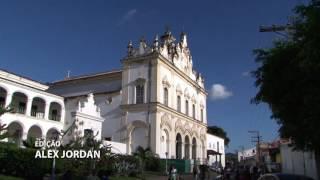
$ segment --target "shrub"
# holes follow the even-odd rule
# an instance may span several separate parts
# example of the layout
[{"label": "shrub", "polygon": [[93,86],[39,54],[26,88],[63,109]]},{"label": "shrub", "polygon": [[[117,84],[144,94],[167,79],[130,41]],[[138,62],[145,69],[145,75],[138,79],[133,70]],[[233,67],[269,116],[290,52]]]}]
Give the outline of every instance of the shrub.
[{"label": "shrub", "polygon": [[160,169],[160,159],[157,157],[152,157],[146,160],[146,165],[145,170],[150,171],[159,171]]},{"label": "shrub", "polygon": [[8,143],[1,143],[0,146],[0,155],[1,153],[0,162],[0,172],[3,174],[10,175],[27,178],[28,179],[42,179],[45,173],[50,172],[51,163],[49,159],[35,159],[34,157],[35,153],[35,149],[22,149]]},{"label": "shrub", "polygon": [[[127,176],[137,176],[139,172],[136,170],[139,169],[139,160],[133,156],[123,155],[106,155],[102,149],[101,159],[56,159],[56,168],[55,170],[56,174],[63,174],[67,172],[77,179],[80,179],[90,174],[91,172],[96,173],[100,176],[105,175],[112,175],[117,174]],[[24,148],[18,148],[15,144],[5,143],[0,143],[0,174],[16,176],[34,180],[41,179],[47,174],[51,174],[52,163],[53,159],[35,159],[36,149]],[[148,162],[151,169],[157,169],[154,165],[156,160]]]}]

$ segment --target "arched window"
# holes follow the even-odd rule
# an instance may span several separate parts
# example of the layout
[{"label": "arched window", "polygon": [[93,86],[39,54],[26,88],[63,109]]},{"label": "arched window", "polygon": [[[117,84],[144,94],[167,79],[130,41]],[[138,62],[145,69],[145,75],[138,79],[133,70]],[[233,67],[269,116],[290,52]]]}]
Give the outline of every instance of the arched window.
[{"label": "arched window", "polygon": [[176,159],[181,159],[182,157],[182,138],[180,134],[178,133],[176,137]]},{"label": "arched window", "polygon": [[192,159],[196,159],[197,155],[197,151],[196,153],[197,149],[197,143],[195,138],[193,138],[192,143]]},{"label": "arched window", "polygon": [[181,96],[177,96],[177,111],[180,112],[181,112]]},{"label": "arched window", "polygon": [[0,87],[0,107],[3,107],[1,108],[5,107],[6,102],[7,92],[4,88]]},{"label": "arched window", "polygon": [[32,103],[31,112],[31,116],[39,118],[44,118],[45,107],[46,103],[44,99],[38,97],[34,97],[36,98],[33,98]]},{"label": "arched window", "polygon": [[168,106],[168,89],[166,88],[164,88],[164,105]]},{"label": "arched window", "polygon": [[185,159],[190,159],[190,145],[189,138],[187,135],[185,138]]},{"label": "arched window", "polygon": [[93,130],[91,129],[84,129],[84,137],[88,138],[89,137],[93,137]]},{"label": "arched window", "polygon": [[26,95],[23,93],[19,92],[15,92],[12,96],[12,106],[15,112],[21,114],[25,114],[26,112],[27,103],[28,99],[27,95]]},{"label": "arched window", "polygon": [[86,144],[88,145],[92,145],[94,137],[94,134],[92,133],[94,133],[92,129],[84,129],[84,139]]},{"label": "arched window", "polygon": [[51,102],[50,104],[49,111],[49,118],[50,120],[59,121],[61,120],[61,105],[55,102]]},{"label": "arched window", "polygon": [[186,115],[189,115],[189,103],[187,99],[185,102],[185,111]]},{"label": "arched window", "polygon": [[193,115],[192,113],[193,118],[194,120],[196,116],[195,113],[196,113],[195,108],[195,104],[193,104],[192,107],[192,111]]},{"label": "arched window", "polygon": [[137,85],[136,88],[136,104],[140,104],[144,103],[144,85]]}]

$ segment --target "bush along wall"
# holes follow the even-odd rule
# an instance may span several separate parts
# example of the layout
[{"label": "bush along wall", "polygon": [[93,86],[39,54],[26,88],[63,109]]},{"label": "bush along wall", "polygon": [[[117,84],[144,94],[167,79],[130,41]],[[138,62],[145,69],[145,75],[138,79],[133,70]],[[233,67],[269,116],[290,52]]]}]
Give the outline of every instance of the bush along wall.
[{"label": "bush along wall", "polygon": [[36,150],[32,149],[25,149],[19,148],[14,145],[6,143],[1,143],[0,146],[0,174],[10,175],[24,178],[37,180],[38,179],[42,179],[45,173],[50,172],[51,164],[51,160],[49,159],[35,159],[34,157]]},{"label": "bush along wall", "polygon": [[[75,179],[79,179],[81,177],[85,177],[92,173],[102,176],[103,175],[114,175],[133,176],[137,176],[139,172],[137,171],[139,168],[139,161],[134,156],[120,155],[110,154],[112,155],[104,155],[99,159],[56,159],[55,171],[58,176],[67,172],[71,174]],[[47,174],[51,174],[52,163],[53,159],[35,159],[36,149],[24,148],[19,148],[14,144],[4,143],[0,143],[0,174],[8,175],[12,176],[21,177],[26,179],[30,179],[34,180],[41,179]]]}]

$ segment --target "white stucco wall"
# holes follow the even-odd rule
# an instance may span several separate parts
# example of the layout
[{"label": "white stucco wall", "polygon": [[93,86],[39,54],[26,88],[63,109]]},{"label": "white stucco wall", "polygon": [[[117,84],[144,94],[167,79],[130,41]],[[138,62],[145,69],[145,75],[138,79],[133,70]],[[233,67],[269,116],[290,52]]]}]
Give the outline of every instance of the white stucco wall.
[{"label": "white stucco wall", "polygon": [[304,175],[311,177],[315,179],[318,179],[316,166],[315,155],[313,152],[294,151],[293,148],[285,144],[280,145],[281,160],[282,172],[285,173],[295,174]]},{"label": "white stucco wall", "polygon": [[120,93],[116,93],[114,94],[99,95],[95,96],[95,97],[97,105],[100,109],[101,113],[101,117],[105,120],[104,121],[102,125],[102,137],[105,138],[111,138],[113,142],[114,141],[120,142],[120,137],[117,131],[121,128],[121,120],[122,112],[120,108],[121,100],[121,95]]},{"label": "white stucco wall", "polygon": [[111,146],[111,152],[117,154],[127,154],[126,148],[126,144],[112,141],[103,141],[103,145],[107,146]]},{"label": "white stucco wall", "polygon": [[[168,68],[169,67],[161,63],[159,67],[159,71],[160,81],[158,81],[159,93],[157,97],[157,102],[164,102],[164,88],[166,87],[169,92],[169,107],[177,110],[177,96],[179,95],[181,98],[181,112],[186,114],[186,100],[188,100],[189,105],[188,112],[188,116],[193,117],[193,113],[192,106],[194,103],[195,107],[195,119],[201,122],[201,109],[203,109],[203,123],[207,123],[206,108],[206,95],[200,92],[195,88],[193,84],[192,84],[184,78],[182,77],[173,70]],[[166,82],[167,82],[171,85],[167,86]]]},{"label": "white stucco wall", "polygon": [[[16,113],[7,113],[1,116],[0,120],[2,124],[6,124],[10,128],[11,123],[15,123],[19,124],[21,132],[20,132],[22,140],[26,140],[29,133],[33,135],[31,128],[35,127],[41,129],[41,137],[46,138],[49,130],[55,130],[59,132],[63,129],[65,116],[65,110],[63,97],[62,97],[43,91],[47,89],[47,86],[41,84],[24,78],[19,78],[19,76],[11,74],[6,72],[0,71],[0,87],[5,90],[4,96],[5,102],[4,106],[7,107],[14,101],[19,104],[22,99],[20,98],[16,98],[16,93],[21,93],[27,98],[24,98],[25,102],[24,114]],[[50,113],[50,108],[53,103],[58,103],[60,107],[60,111],[58,113],[59,118],[55,120],[51,120]],[[39,104],[32,100],[36,98],[41,98],[44,103]],[[32,113],[32,105],[38,105],[37,112]]]},{"label": "white stucco wall", "polygon": [[225,150],[224,139],[217,136],[212,135],[207,133],[207,149],[210,150],[215,150],[213,151],[221,153],[221,160],[220,157],[219,156],[217,157],[213,155],[209,155],[208,163],[209,165],[213,165],[215,162],[219,162],[221,161],[221,164],[224,168],[225,166]]},{"label": "white stucco wall", "polygon": [[239,161],[244,160],[246,159],[255,157],[257,153],[256,148],[257,147],[252,147],[254,148],[244,149],[239,151],[238,154],[238,161],[241,162]]}]

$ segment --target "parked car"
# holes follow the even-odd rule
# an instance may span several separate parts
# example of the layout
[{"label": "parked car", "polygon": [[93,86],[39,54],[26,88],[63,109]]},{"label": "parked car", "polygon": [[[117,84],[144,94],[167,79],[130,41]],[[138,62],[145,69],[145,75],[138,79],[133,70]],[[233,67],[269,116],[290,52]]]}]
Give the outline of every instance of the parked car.
[{"label": "parked car", "polygon": [[279,173],[275,173],[271,174],[265,174],[261,176],[258,180],[313,180],[315,179],[306,176],[300,175],[291,174]]}]

